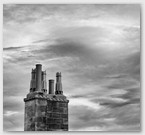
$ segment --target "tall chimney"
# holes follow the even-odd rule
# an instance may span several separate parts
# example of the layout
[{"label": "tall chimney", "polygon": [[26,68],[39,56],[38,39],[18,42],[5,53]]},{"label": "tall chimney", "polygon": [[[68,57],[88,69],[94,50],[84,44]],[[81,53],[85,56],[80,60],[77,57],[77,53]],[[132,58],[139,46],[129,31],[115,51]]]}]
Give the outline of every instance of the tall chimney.
[{"label": "tall chimney", "polygon": [[34,92],[36,89],[36,80],[35,75],[36,73],[35,69],[32,69],[31,76],[30,88],[30,92]]},{"label": "tall chimney", "polygon": [[54,94],[54,80],[49,80],[49,94]]},{"label": "tall chimney", "polygon": [[42,65],[40,64],[36,64],[36,91],[41,91],[42,87],[41,81],[42,75]]},{"label": "tall chimney", "polygon": [[41,90],[45,93],[47,93],[47,88],[46,75],[46,71],[42,71],[42,89]]},{"label": "tall chimney", "polygon": [[56,75],[56,89],[55,94],[63,94],[62,88],[61,77],[61,72],[57,72]]}]

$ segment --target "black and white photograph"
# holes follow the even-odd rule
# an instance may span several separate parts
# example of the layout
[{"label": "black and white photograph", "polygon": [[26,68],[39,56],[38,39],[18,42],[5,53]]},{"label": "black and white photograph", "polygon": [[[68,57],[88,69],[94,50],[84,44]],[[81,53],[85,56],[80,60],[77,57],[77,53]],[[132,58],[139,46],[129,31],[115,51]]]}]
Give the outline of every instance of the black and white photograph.
[{"label": "black and white photograph", "polygon": [[3,90],[3,131],[80,131],[109,131],[113,132],[130,131],[132,132],[141,131],[141,99],[140,76],[141,34],[140,27],[141,13],[141,4],[135,4],[60,4],[26,4],[3,4]]}]

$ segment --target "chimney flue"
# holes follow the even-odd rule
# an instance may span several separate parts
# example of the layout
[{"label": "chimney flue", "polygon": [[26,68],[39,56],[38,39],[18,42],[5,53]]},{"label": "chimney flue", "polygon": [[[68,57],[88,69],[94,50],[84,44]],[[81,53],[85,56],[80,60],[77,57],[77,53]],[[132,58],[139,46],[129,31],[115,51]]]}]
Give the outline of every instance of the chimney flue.
[{"label": "chimney flue", "polygon": [[55,94],[63,94],[62,88],[61,77],[61,72],[57,72],[56,75],[56,86],[55,90],[56,88]]},{"label": "chimney flue", "polygon": [[54,80],[49,80],[49,94],[54,94]]},{"label": "chimney flue", "polygon": [[41,81],[42,75],[42,65],[40,64],[36,64],[36,91],[41,91],[42,87]]}]

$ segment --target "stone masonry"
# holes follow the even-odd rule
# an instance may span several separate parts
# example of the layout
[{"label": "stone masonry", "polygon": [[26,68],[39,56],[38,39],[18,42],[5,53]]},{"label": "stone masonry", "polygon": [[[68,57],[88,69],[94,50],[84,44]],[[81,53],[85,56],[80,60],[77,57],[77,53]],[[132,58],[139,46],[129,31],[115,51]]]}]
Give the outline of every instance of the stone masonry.
[{"label": "stone masonry", "polygon": [[[46,78],[41,76],[45,73],[46,76],[46,71],[41,71],[41,66],[42,65],[38,64],[36,65],[36,69],[32,70],[32,78],[30,86],[30,92],[28,93],[26,98],[24,98],[25,106],[25,116],[24,131],[68,131],[68,106],[69,100],[67,100],[66,96],[63,95],[61,79],[61,73],[57,72],[56,75],[56,89],[54,93],[54,80],[49,80],[49,93],[47,93],[46,82],[45,83]],[[39,78],[36,77],[41,77],[41,79]],[[44,83],[45,85],[45,86],[43,85]],[[38,83],[37,85],[35,84]],[[38,76],[37,74],[38,72]],[[39,85],[40,83],[40,87]]]}]

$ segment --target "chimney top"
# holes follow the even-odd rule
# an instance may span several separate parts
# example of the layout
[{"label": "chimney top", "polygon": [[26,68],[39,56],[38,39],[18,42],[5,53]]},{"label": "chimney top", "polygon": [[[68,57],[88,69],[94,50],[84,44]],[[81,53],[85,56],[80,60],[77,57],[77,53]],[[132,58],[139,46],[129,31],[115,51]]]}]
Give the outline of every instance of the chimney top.
[{"label": "chimney top", "polygon": [[56,78],[57,77],[61,76],[61,72],[57,72],[56,74]]},{"label": "chimney top", "polygon": [[40,64],[36,64],[36,66],[43,66]]},{"label": "chimney top", "polygon": [[54,82],[54,80],[52,79],[49,80],[50,82]]}]

